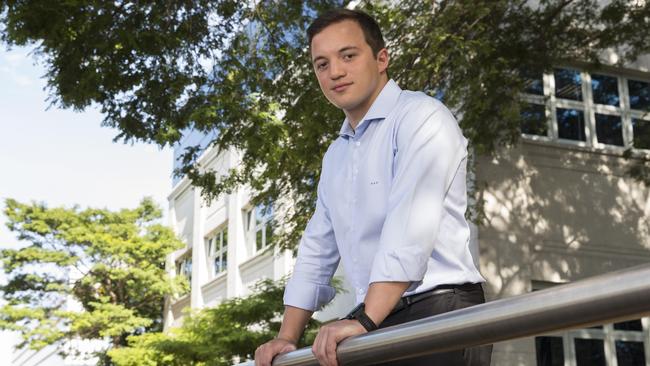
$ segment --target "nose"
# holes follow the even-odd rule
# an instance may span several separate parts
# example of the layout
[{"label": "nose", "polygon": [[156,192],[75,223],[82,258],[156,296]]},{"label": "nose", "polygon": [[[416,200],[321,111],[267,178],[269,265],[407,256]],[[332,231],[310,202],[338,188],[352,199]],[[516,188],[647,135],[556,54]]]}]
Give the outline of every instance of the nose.
[{"label": "nose", "polygon": [[338,60],[334,60],[330,62],[329,72],[329,76],[332,80],[336,80],[346,75],[346,72],[344,66]]}]

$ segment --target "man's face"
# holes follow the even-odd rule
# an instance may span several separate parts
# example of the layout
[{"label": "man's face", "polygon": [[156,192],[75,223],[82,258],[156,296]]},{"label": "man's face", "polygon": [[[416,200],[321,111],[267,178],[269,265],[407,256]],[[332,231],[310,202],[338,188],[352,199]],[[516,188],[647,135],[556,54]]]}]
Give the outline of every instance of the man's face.
[{"label": "man's face", "polygon": [[383,87],[382,76],[388,65],[388,55],[385,49],[381,50],[376,59],[371,48],[366,42],[362,29],[356,21],[346,20],[329,26],[313,37],[311,45],[312,62],[321,90],[329,101],[346,112],[346,116],[361,119]]}]

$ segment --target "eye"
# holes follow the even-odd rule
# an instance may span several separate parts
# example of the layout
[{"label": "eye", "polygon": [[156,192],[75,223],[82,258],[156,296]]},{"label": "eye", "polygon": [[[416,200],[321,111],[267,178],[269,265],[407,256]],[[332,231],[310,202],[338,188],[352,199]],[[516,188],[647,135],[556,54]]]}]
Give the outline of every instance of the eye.
[{"label": "eye", "polygon": [[316,69],[320,71],[325,70],[327,67],[327,62],[320,62],[316,64]]},{"label": "eye", "polygon": [[357,54],[345,54],[344,53],[343,58],[345,61],[349,61],[353,59],[356,55]]}]

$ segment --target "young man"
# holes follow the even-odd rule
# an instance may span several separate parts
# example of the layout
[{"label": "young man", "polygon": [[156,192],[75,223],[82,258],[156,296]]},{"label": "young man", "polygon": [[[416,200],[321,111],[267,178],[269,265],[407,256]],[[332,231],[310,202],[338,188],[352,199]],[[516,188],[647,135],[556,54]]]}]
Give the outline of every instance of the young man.
[{"label": "young man", "polygon": [[[466,208],[466,170],[467,144],[453,116],[444,105],[423,93],[401,90],[387,75],[389,57],[379,28],[372,17],[359,11],[337,9],[320,16],[307,30],[314,70],[322,91],[329,101],[344,111],[346,117],[338,138],[332,143],[324,157],[316,210],[305,231],[299,247],[296,265],[285,292],[285,313],[278,337],[258,348],[255,355],[256,366],[270,365],[274,356],[293,350],[312,313],[335,297],[329,282],[341,260],[348,280],[354,287],[359,306],[345,319],[329,323],[320,329],[312,348],[321,365],[337,366],[336,347],[345,338],[389,326],[484,302],[481,284],[484,280],[475,266],[469,247],[470,230],[464,216]],[[484,347],[427,356],[390,363],[390,365],[489,365],[491,348]]]}]

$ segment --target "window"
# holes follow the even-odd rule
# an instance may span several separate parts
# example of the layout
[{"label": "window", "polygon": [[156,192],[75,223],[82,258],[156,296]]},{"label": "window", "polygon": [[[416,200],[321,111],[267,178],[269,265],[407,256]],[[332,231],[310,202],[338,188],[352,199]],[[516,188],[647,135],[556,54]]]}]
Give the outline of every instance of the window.
[{"label": "window", "polygon": [[545,336],[543,337],[536,337],[535,340],[537,363],[538,366],[564,366],[565,362],[564,363],[565,355],[564,357],[563,341],[562,337],[555,337]]},{"label": "window", "polygon": [[208,267],[210,274],[210,278],[214,278],[217,275],[227,270],[228,256],[227,250],[228,248],[228,236],[227,227],[219,231],[214,235],[206,239],[206,255],[208,262]]},{"label": "window", "polygon": [[611,366],[615,365],[622,366],[630,366],[647,365],[644,344],[648,342],[648,318],[644,318],[621,323],[607,324],[603,326],[569,331],[564,333],[550,336],[535,337],[536,354],[538,366],[562,366],[568,364],[579,366],[590,366],[594,365]]},{"label": "window", "polygon": [[521,112],[521,130],[524,135],[531,137],[541,137],[586,146],[604,147],[608,146],[625,148],[650,149],[650,82],[601,73],[590,73],[570,68],[556,68],[552,72],[541,75],[524,74],[524,91],[522,98],[524,105]]},{"label": "window", "polygon": [[246,230],[247,243],[248,243],[252,253],[256,253],[266,248],[272,243],[273,235],[272,221],[273,213],[272,207],[268,207],[263,205],[259,205],[244,212],[244,222]]},{"label": "window", "polygon": [[184,288],[181,295],[188,291],[191,285],[192,273],[192,255],[191,251],[189,251],[181,257],[176,260],[176,275],[181,276],[185,278],[186,282],[183,287],[187,286],[187,288]]},{"label": "window", "polygon": [[[645,348],[650,342],[650,318],[639,319],[581,329],[571,330],[564,332],[535,337],[536,360],[538,366],[562,366],[566,365],[585,366],[629,366],[650,365],[646,360]],[[536,280],[533,284],[533,290],[548,287],[548,283],[541,283],[542,287],[536,286]]]}]

